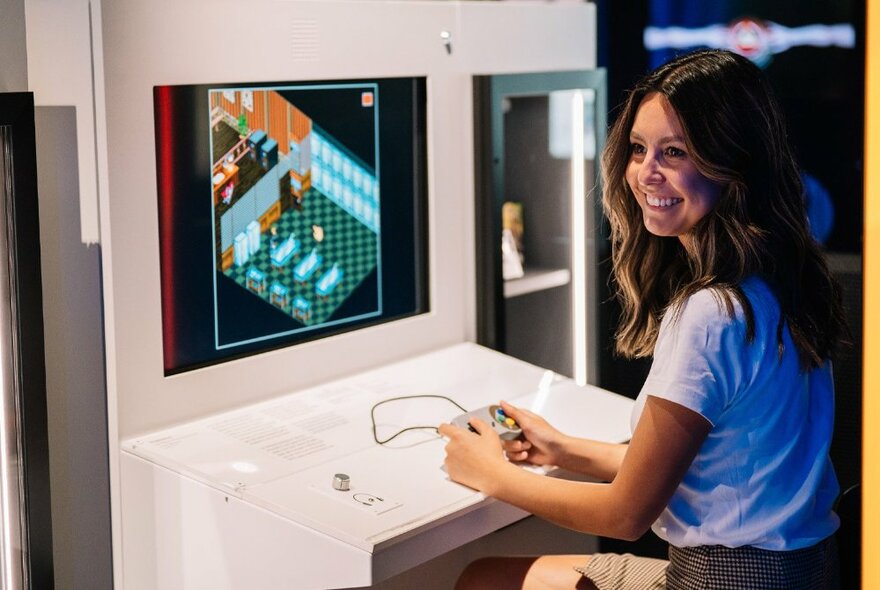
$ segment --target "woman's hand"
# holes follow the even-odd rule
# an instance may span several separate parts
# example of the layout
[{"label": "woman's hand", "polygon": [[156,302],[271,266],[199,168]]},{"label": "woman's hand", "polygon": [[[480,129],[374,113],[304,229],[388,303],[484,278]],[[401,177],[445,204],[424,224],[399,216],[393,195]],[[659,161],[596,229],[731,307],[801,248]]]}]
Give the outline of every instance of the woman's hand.
[{"label": "woman's hand", "polygon": [[490,493],[489,484],[496,480],[495,475],[499,469],[506,465],[500,438],[491,426],[482,420],[474,418],[470,423],[477,433],[449,424],[441,424],[438,429],[441,435],[447,438],[445,465],[449,476],[452,480],[483,492]]},{"label": "woman's hand", "polygon": [[515,462],[525,462],[540,466],[547,465],[559,465],[562,458],[561,453],[564,442],[568,437],[553,427],[542,417],[526,409],[517,407],[502,401],[501,406],[506,415],[514,419],[523,431],[523,440],[518,439],[504,442],[503,446],[508,458]]}]

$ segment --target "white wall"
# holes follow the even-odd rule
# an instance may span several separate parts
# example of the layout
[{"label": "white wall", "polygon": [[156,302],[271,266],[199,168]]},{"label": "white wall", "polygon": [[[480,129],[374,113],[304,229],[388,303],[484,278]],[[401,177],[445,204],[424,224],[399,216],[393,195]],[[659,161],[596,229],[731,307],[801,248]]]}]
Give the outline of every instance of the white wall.
[{"label": "white wall", "polygon": [[102,310],[100,259],[100,247],[81,244],[76,149],[76,116],[74,107],[36,107],[36,124],[46,362],[54,559],[56,588],[99,590],[112,588],[112,574],[105,376],[101,314]]},{"label": "white wall", "polygon": [[[50,482],[52,494],[53,551],[56,588],[100,590],[112,588],[104,374],[101,330],[100,253],[97,247],[88,248],[80,243],[75,114],[73,107],[38,108],[36,112],[36,130],[47,379],[47,405],[50,452]],[[3,0],[0,10],[0,92],[28,91],[27,51],[24,0]]]},{"label": "white wall", "polygon": [[0,54],[0,92],[23,91],[27,90],[27,71],[24,0],[2,0],[0,7]]}]

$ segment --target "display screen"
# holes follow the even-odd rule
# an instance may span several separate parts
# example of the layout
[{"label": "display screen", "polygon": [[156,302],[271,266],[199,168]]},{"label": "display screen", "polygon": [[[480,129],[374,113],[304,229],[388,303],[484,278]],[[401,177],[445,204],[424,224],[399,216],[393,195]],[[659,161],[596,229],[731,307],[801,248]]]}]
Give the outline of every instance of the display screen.
[{"label": "display screen", "polygon": [[367,80],[165,86],[154,88],[162,295],[164,367],[166,375],[427,311],[427,269],[425,83],[423,77]]}]

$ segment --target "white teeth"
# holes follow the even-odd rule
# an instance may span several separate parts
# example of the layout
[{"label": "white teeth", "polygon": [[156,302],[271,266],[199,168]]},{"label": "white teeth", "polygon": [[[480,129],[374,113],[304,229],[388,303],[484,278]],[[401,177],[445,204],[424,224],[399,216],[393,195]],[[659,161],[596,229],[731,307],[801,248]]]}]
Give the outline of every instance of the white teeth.
[{"label": "white teeth", "polygon": [[678,203],[684,200],[680,198],[666,198],[666,199],[654,197],[646,195],[646,200],[649,205],[656,207],[667,207]]}]

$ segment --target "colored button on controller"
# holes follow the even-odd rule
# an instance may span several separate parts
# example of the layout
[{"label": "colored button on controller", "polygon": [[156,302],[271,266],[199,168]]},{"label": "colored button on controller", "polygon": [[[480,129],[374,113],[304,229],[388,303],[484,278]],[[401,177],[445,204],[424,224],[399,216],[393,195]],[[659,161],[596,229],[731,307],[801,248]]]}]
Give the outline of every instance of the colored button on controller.
[{"label": "colored button on controller", "polygon": [[494,418],[498,423],[503,425],[509,428],[516,428],[517,425],[514,419],[506,415],[502,408],[497,406],[492,406],[492,409],[494,409]]},{"label": "colored button on controller", "polygon": [[470,424],[470,420],[475,417],[488,422],[502,439],[510,440],[515,439],[522,435],[522,431],[514,419],[506,415],[499,405],[492,405],[460,415],[451,422],[455,425],[476,432]]},{"label": "colored button on controller", "polygon": [[499,424],[504,432],[501,433],[502,438],[512,439],[513,438],[517,438],[522,432],[519,426],[513,418],[507,415],[500,406],[494,405],[489,407],[489,412],[497,424]]}]

